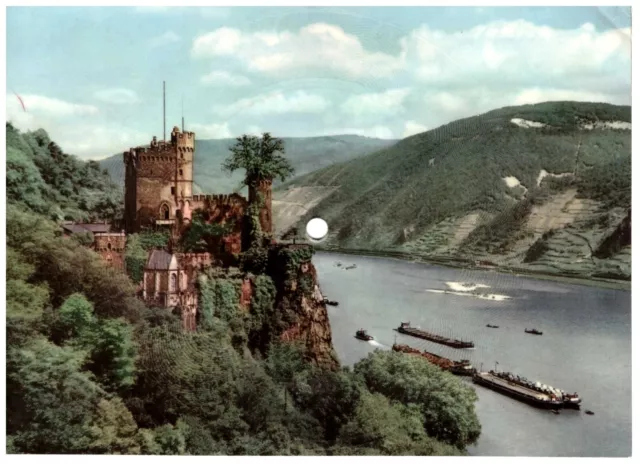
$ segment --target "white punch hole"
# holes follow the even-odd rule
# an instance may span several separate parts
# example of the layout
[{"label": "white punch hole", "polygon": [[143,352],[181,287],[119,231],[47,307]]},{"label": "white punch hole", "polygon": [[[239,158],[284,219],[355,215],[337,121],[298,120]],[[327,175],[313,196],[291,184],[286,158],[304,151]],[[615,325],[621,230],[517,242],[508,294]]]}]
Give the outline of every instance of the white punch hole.
[{"label": "white punch hole", "polygon": [[327,236],[328,232],[328,226],[327,222],[320,218],[313,218],[307,223],[306,228],[306,233],[309,238],[315,241],[318,241],[323,239]]}]

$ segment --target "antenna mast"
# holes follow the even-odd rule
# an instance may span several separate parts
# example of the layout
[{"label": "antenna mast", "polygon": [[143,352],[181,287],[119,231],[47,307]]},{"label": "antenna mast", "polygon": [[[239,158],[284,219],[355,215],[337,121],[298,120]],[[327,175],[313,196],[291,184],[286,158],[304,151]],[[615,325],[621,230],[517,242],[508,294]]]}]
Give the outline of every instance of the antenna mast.
[{"label": "antenna mast", "polygon": [[163,81],[163,141],[166,141],[166,96],[165,85],[165,81]]},{"label": "antenna mast", "polygon": [[184,95],[182,95],[182,131],[184,134]]}]

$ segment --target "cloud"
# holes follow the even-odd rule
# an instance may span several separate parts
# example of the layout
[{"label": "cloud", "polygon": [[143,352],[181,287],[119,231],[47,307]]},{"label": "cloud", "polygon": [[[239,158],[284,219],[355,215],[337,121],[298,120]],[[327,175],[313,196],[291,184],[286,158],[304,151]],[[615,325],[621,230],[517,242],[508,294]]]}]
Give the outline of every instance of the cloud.
[{"label": "cloud", "polygon": [[140,101],[138,96],[135,91],[124,88],[111,88],[100,90],[94,93],[94,97],[102,102],[119,105],[128,104],[134,104]]},{"label": "cloud", "polygon": [[410,92],[409,88],[395,89],[389,90],[379,93],[369,93],[351,96],[341,105],[342,111],[349,115],[359,116],[383,113],[388,116],[391,115],[396,115],[404,111],[403,103]]},{"label": "cloud", "polygon": [[[97,114],[99,112],[98,108],[92,105],[78,104],[39,95],[20,94],[26,108],[26,112],[35,115],[42,115],[61,118],[73,116],[84,116]],[[20,112],[24,112],[16,96],[12,94],[7,94],[7,108],[8,116],[10,111]]]},{"label": "cloud", "polygon": [[158,47],[166,45],[180,41],[181,37],[173,31],[168,31],[163,34],[155,37],[150,40],[149,43],[151,47]]},{"label": "cloud", "polygon": [[275,114],[298,113],[319,113],[326,110],[330,104],[324,97],[302,91],[298,91],[288,95],[279,91],[276,91],[256,96],[241,99],[230,105],[225,106],[221,105],[216,105],[213,109],[215,113],[225,117],[241,115],[254,116],[262,116]]},{"label": "cloud", "polygon": [[221,123],[219,124],[215,123],[207,124],[191,123],[188,129],[196,133],[196,139],[222,139],[229,138],[233,137],[228,125],[228,123]]},{"label": "cloud", "polygon": [[[572,101],[595,102],[611,101],[611,96],[601,92],[588,92],[576,90],[566,89],[529,88],[521,91],[517,94],[514,100],[514,105],[534,104],[549,101]],[[622,101],[616,103],[624,104]]]},{"label": "cloud", "polygon": [[238,87],[247,86],[251,84],[251,82],[246,76],[233,74],[225,71],[213,71],[206,75],[201,78],[201,83],[206,85],[219,86]]},{"label": "cloud", "polygon": [[477,26],[463,31],[445,32],[423,26],[415,30],[402,40],[404,52],[412,74],[419,80],[430,85],[459,87],[473,85],[492,85],[503,89],[508,86],[562,86],[563,80],[571,88],[587,87],[590,91],[606,87],[609,82],[623,80],[630,82],[631,45],[629,28],[624,29],[600,31],[588,23],[576,29],[557,29],[524,21],[497,21]]},{"label": "cloud", "polygon": [[294,33],[287,31],[276,32],[260,31],[246,33],[236,29],[224,27],[200,36],[194,40],[191,53],[194,58],[230,57],[243,63],[249,70],[275,76],[291,75],[292,71],[317,77],[319,70],[347,75],[352,78],[390,76],[403,67],[402,58],[379,52],[366,50],[358,37],[347,33],[340,27],[324,23],[315,23],[306,26]]},{"label": "cloud", "polygon": [[404,127],[404,131],[401,138],[405,138],[429,130],[428,126],[421,124],[415,121],[407,121]]}]

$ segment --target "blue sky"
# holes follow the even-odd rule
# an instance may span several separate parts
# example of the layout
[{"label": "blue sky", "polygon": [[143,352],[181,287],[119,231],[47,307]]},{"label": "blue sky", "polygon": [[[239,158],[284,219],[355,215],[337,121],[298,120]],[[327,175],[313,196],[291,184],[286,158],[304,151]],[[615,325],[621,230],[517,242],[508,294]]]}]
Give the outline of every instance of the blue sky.
[{"label": "blue sky", "polygon": [[[23,130],[43,128],[68,152],[87,159],[104,157],[149,141],[153,135],[162,135],[162,80],[167,82],[167,130],[180,123],[182,98],[187,130],[194,130],[198,138],[225,138],[268,130],[278,136],[309,136],[348,133],[385,138],[401,138],[461,118],[504,106],[551,100],[604,101],[619,104],[631,104],[630,8],[566,7],[562,8],[390,7],[342,8],[283,7],[191,8],[79,7],[11,7],[7,9],[7,118]],[[27,111],[23,111],[13,91],[23,98]]]}]

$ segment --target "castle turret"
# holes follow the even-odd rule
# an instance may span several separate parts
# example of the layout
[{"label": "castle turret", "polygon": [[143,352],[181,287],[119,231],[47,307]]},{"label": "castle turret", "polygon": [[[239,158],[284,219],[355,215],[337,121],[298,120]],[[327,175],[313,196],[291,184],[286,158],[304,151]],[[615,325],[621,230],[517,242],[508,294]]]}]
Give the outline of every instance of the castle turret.
[{"label": "castle turret", "polygon": [[261,204],[259,218],[261,229],[263,233],[270,234],[272,233],[272,179],[263,179],[250,183],[249,188],[249,203],[254,204],[260,200]]}]

